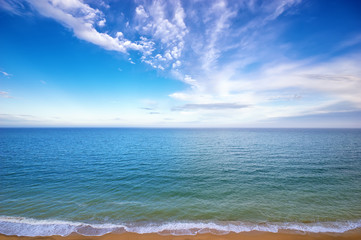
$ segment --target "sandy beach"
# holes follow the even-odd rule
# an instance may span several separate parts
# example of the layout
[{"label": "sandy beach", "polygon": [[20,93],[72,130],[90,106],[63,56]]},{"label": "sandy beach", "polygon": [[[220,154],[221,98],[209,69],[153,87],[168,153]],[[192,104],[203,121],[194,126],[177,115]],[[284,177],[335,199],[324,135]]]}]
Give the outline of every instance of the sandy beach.
[{"label": "sandy beach", "polygon": [[117,234],[108,234],[101,236],[84,236],[76,234],[70,235],[65,237],[59,236],[33,237],[23,237],[0,235],[0,240],[63,240],[127,240],[131,239],[138,240],[205,240],[209,239],[214,240],[234,240],[238,239],[247,240],[289,240],[287,239],[298,240],[357,240],[361,239],[361,229],[350,231],[341,234],[329,233],[280,233],[258,232],[257,231],[244,233],[231,233],[224,235],[205,234],[189,235],[184,235],[176,236],[172,235],[146,234],[127,233]]}]

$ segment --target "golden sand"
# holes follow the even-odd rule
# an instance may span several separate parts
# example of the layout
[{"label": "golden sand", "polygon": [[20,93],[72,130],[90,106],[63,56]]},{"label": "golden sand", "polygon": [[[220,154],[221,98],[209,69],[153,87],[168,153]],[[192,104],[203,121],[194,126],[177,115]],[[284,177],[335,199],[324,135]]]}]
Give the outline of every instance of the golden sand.
[{"label": "golden sand", "polygon": [[280,233],[258,232],[257,231],[244,233],[231,233],[224,235],[205,234],[189,235],[182,235],[178,236],[170,235],[161,235],[153,233],[149,234],[124,233],[118,234],[113,233],[102,236],[88,236],[76,235],[76,234],[64,237],[59,236],[39,237],[23,237],[0,235],[0,240],[208,240],[206,239],[215,240],[337,240],[361,240],[361,230],[355,230],[354,231],[350,231],[341,234],[321,233]]}]

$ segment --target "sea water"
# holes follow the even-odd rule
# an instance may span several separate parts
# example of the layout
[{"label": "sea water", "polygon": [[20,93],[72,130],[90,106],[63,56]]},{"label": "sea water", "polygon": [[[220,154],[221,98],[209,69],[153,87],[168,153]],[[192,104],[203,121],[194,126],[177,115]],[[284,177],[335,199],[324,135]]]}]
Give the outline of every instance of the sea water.
[{"label": "sea water", "polygon": [[0,233],[9,235],[32,236],[66,235],[75,232],[85,235],[100,235],[110,232],[126,232],[174,234],[191,234],[210,232],[218,234],[256,230],[275,232],[282,230],[293,230],[311,232],[342,232],[361,227],[361,129],[138,129],[116,128],[51,128],[9,129],[1,128],[0,133]]}]

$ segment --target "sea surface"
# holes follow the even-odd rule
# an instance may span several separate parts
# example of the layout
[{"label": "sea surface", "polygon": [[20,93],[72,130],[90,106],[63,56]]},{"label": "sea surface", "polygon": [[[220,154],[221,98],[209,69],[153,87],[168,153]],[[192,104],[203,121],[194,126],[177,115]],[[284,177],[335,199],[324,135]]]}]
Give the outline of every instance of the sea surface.
[{"label": "sea surface", "polygon": [[361,129],[153,129],[101,128],[53,128],[9,129],[1,128],[0,133],[0,233],[8,235],[29,236],[68,235],[75,232],[85,235],[101,235],[111,232],[125,232],[173,234],[192,234],[209,232],[219,234],[257,230],[275,232],[285,230],[313,232],[342,232],[361,227]]}]

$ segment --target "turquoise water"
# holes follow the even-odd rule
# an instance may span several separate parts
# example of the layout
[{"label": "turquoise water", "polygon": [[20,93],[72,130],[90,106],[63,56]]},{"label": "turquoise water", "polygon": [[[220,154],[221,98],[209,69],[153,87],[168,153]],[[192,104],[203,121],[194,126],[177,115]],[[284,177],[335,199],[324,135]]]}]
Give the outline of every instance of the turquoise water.
[{"label": "turquoise water", "polygon": [[65,235],[76,232],[86,235],[100,235],[110,232],[158,232],[174,234],[193,234],[197,232],[237,232],[259,230],[276,232],[281,229],[286,229],[316,232],[343,232],[361,226],[361,130],[343,129],[83,129],[71,128],[67,129],[0,129],[0,233],[28,236],[47,235]]}]

